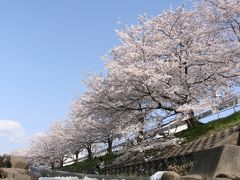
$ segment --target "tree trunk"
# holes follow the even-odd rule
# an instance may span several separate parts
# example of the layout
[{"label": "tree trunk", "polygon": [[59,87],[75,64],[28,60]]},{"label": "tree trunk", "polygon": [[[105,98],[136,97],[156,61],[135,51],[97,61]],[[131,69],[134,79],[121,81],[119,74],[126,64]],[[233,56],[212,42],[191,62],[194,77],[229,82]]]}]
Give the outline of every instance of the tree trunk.
[{"label": "tree trunk", "polygon": [[52,162],[49,164],[51,165],[51,169],[54,170],[55,168],[55,164],[56,163]]},{"label": "tree trunk", "polygon": [[194,127],[197,123],[197,121],[195,117],[194,116],[194,112],[191,110],[190,110],[187,115],[188,117],[188,119],[186,121],[188,128]]},{"label": "tree trunk", "polygon": [[137,143],[141,143],[144,139],[144,120],[145,120],[144,116],[141,116],[139,119],[139,121],[141,125],[141,130],[138,132]]},{"label": "tree trunk", "polygon": [[108,149],[107,147],[108,154],[112,154],[112,146],[113,140],[110,138],[107,139],[108,145]]},{"label": "tree trunk", "polygon": [[76,151],[75,154],[75,163],[79,162],[78,161],[79,151]]},{"label": "tree trunk", "polygon": [[91,147],[91,145],[90,145],[86,147],[88,154],[88,159],[92,159],[93,155]]},{"label": "tree trunk", "polygon": [[59,165],[61,169],[63,166],[63,158],[61,158],[60,161],[60,165]]}]

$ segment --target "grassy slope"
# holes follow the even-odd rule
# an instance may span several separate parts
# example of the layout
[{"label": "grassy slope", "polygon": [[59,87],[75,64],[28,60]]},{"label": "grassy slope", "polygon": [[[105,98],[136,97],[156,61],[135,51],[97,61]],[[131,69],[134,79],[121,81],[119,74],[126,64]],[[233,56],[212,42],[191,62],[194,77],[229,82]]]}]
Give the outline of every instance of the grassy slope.
[{"label": "grassy slope", "polygon": [[197,139],[209,133],[213,132],[220,131],[238,124],[240,124],[240,112],[237,112],[225,118],[221,118],[217,120],[210,122],[206,124],[200,124],[200,123],[193,127],[193,128],[182,131],[176,134],[176,137],[180,137],[188,139],[186,140],[188,141],[192,141]]},{"label": "grassy slope", "polygon": [[[97,165],[98,165],[100,161],[100,157],[94,157],[94,158],[90,160],[86,160],[81,162],[78,162],[78,163],[63,167],[64,168],[59,168],[58,170],[66,171],[70,172],[74,172],[89,173],[93,173],[91,172],[97,170],[95,169]],[[102,159],[106,162],[109,162],[116,158],[116,155],[105,155],[103,157],[102,155]]]},{"label": "grassy slope", "polygon": [[[182,131],[176,134],[176,137],[186,138],[188,142],[189,141],[192,141],[197,139],[209,133],[223,130],[224,129],[228,128],[235,125],[240,124],[240,112],[238,112],[234,114],[225,118],[223,118],[204,124],[199,123],[194,127],[193,128]],[[72,172],[89,172],[90,170],[94,170],[97,165],[100,162],[99,157],[96,157],[91,160],[88,160],[67,166],[64,167],[58,170],[60,170]],[[113,155],[110,155],[112,156],[106,155],[102,157],[105,162],[110,161],[111,161],[117,157]]]}]

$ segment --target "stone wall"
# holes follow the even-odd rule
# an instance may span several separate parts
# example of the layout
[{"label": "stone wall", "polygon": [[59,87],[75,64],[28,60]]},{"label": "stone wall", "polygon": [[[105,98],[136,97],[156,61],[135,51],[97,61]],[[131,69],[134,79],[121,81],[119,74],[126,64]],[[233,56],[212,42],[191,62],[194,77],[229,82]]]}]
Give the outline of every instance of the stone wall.
[{"label": "stone wall", "polygon": [[189,174],[197,174],[207,178],[214,177],[214,178],[219,177],[227,177],[231,176],[236,178],[236,177],[240,178],[240,146],[230,145],[224,145],[226,146],[222,146],[207,150],[204,150],[197,153],[194,160],[193,165],[193,166],[190,170]]},{"label": "stone wall", "polygon": [[177,172],[181,175],[186,175],[193,166],[194,159],[196,159],[198,152],[207,151],[222,146],[227,145],[231,145],[238,146],[240,142],[240,138],[239,134],[240,130],[240,125],[238,125],[227,129],[223,131],[213,133],[207,136],[194,141],[183,145],[180,147],[169,148],[167,152],[160,156],[145,162],[145,161],[141,160],[140,162],[134,162],[129,164],[113,165],[105,167],[102,173],[104,174],[127,175],[133,175],[148,176],[158,171],[164,171],[168,170]]},{"label": "stone wall", "polygon": [[104,174],[125,175],[132,176],[130,175],[141,176],[149,176],[160,170],[163,171],[174,171],[180,174],[181,175],[186,175],[189,170],[192,166],[194,155],[192,154],[186,154],[186,155],[170,157],[170,158],[161,159],[157,159],[145,162],[134,163],[121,166],[109,166],[104,168],[103,173]]}]

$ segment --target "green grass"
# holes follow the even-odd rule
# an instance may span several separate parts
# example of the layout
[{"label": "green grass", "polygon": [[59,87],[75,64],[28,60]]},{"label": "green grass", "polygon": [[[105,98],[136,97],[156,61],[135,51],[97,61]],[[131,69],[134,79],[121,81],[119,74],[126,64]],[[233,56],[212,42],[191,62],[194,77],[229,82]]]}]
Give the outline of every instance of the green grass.
[{"label": "green grass", "polygon": [[[94,157],[94,158],[90,160],[88,158],[87,160],[72,164],[72,165],[65,166],[61,168],[58,169],[58,170],[71,172],[82,173],[92,173],[92,171],[94,171],[96,167],[99,163],[100,161],[100,157],[96,157]],[[113,154],[111,155],[105,154],[107,155],[101,156],[101,158],[105,161],[103,162],[107,163],[115,159],[117,156]]]},{"label": "green grass", "polygon": [[204,136],[205,135],[209,133],[214,132],[220,131],[238,124],[240,124],[240,112],[237,112],[225,118],[221,118],[217,120],[204,124],[200,123],[195,126],[191,128],[180,132],[176,134],[176,137],[182,138],[186,138],[187,142],[192,141]]}]

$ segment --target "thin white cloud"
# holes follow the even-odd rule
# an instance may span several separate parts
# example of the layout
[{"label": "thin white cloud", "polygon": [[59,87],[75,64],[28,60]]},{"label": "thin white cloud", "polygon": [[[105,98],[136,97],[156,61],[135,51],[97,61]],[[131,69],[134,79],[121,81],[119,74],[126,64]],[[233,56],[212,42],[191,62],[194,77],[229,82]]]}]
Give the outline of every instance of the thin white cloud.
[{"label": "thin white cloud", "polygon": [[23,142],[25,141],[27,136],[26,135],[24,129],[20,123],[16,121],[12,120],[0,120],[0,137],[2,137],[6,138],[11,141],[16,142]]}]

